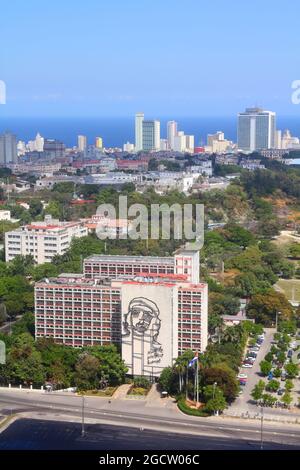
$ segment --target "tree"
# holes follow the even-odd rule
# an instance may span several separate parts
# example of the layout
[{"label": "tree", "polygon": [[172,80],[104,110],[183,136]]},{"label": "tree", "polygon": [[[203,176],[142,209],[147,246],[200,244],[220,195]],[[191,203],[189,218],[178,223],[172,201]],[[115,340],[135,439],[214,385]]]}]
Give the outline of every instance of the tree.
[{"label": "tree", "polygon": [[13,345],[9,351],[7,358],[7,362],[6,366],[7,372],[7,377],[10,382],[14,384],[24,384],[28,385],[32,384],[38,386],[44,384],[45,380],[45,374],[42,363],[40,353],[35,350],[33,337],[27,333],[23,333],[14,339]]},{"label": "tree", "polygon": [[4,303],[0,303],[0,325],[2,325],[7,319],[8,318],[7,313],[6,307]]},{"label": "tree", "polygon": [[216,412],[223,411],[226,407],[227,405],[226,400],[223,394],[223,392],[221,396],[217,396],[214,398],[209,399],[205,406],[205,409],[210,412]]},{"label": "tree", "polygon": [[288,379],[287,379],[285,383],[285,388],[287,392],[291,392],[291,391],[294,387],[292,380]]},{"label": "tree", "polygon": [[266,390],[272,392],[277,392],[277,391],[280,387],[280,382],[277,380],[274,379],[269,381],[266,387]]},{"label": "tree", "polygon": [[286,391],[282,397],[281,400],[285,405],[289,407],[292,402],[292,398],[291,394]]},{"label": "tree", "polygon": [[175,396],[178,392],[178,382],[173,370],[171,367],[167,367],[162,370],[162,371],[159,378],[159,384],[162,391],[167,391],[170,395],[175,394]]},{"label": "tree", "polygon": [[265,389],[265,384],[263,380],[258,380],[260,381],[256,384],[251,393],[252,398],[256,401],[258,401],[262,399],[263,393]]},{"label": "tree", "polygon": [[77,363],[75,367],[76,371],[75,376],[75,382],[79,390],[86,390],[98,388],[99,382],[99,374],[100,362],[97,358],[86,352],[84,352],[79,358]]},{"label": "tree", "polygon": [[276,315],[279,311],[284,319],[289,319],[292,317],[293,311],[292,307],[284,295],[271,289],[267,293],[263,294],[258,294],[253,296],[247,307],[247,315],[249,318],[253,318],[258,322],[264,325],[269,327],[275,324]]},{"label": "tree", "polygon": [[266,393],[262,395],[262,400],[264,405],[269,406],[273,406],[275,404],[276,400],[277,399],[270,394]]},{"label": "tree", "polygon": [[38,199],[33,199],[30,201],[29,208],[29,212],[32,218],[34,218],[34,219],[41,214],[43,210],[43,206],[42,202]]},{"label": "tree", "polygon": [[212,385],[216,382],[218,387],[222,390],[227,401],[230,402],[234,400],[238,393],[239,388],[234,371],[229,367],[226,364],[205,368],[201,372],[201,380],[203,385]]},{"label": "tree", "polygon": [[270,362],[263,360],[262,362],[261,360],[260,367],[261,373],[265,376],[266,376],[271,372],[272,368],[272,364]]},{"label": "tree", "polygon": [[275,368],[273,372],[273,376],[277,378],[279,378],[281,375],[281,370],[279,368]]},{"label": "tree", "polygon": [[297,377],[299,369],[299,365],[291,362],[285,365],[285,369],[289,378],[293,378]]},{"label": "tree", "polygon": [[266,354],[264,360],[271,363],[273,359],[273,354],[270,352]]},{"label": "tree", "polygon": [[115,345],[108,345],[106,346],[95,346],[91,348],[87,348],[87,351],[97,358],[100,362],[99,371],[99,377],[106,376],[110,385],[119,385],[125,382],[125,376],[128,370],[122,358]]}]

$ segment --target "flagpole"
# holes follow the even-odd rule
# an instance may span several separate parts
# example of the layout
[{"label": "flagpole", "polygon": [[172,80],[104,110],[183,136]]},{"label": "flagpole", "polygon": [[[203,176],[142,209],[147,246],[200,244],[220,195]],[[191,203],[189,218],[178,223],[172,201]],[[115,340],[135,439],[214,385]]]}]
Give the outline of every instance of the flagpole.
[{"label": "flagpole", "polygon": [[189,362],[187,363],[186,372],[186,401],[188,398],[188,374]]},{"label": "flagpole", "polygon": [[199,376],[198,372],[199,368],[199,360],[197,357],[197,373],[196,371],[197,377],[197,382],[196,380],[197,386],[197,397],[196,406],[198,405],[199,401]]}]

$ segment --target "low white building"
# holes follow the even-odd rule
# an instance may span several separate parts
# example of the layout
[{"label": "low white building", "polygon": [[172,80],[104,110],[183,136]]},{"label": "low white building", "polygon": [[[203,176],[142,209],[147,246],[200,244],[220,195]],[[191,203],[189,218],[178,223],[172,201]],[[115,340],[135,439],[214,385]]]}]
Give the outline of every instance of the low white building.
[{"label": "low white building", "polygon": [[46,216],[44,222],[33,222],[32,224],[20,227],[12,231],[5,233],[5,259],[7,263],[19,255],[32,255],[37,264],[47,263],[51,261],[55,255],[63,255],[69,248],[73,238],[79,238],[88,235],[88,230],[82,222],[63,222],[54,219],[50,216]]},{"label": "low white building", "polygon": [[5,221],[10,221],[11,219],[11,212],[8,210],[0,210],[0,221],[7,220]]}]

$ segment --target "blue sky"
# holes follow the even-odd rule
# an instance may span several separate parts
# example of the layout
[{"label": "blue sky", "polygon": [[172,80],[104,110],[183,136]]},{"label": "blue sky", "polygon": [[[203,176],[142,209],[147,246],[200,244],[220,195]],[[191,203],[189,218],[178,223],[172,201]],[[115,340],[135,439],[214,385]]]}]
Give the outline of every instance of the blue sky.
[{"label": "blue sky", "polygon": [[79,1],[55,0],[47,2],[32,0],[1,3],[0,53],[0,79],[5,81],[7,86],[7,105],[0,107],[1,116],[128,116],[142,109],[149,117],[170,116],[211,116],[232,115],[248,106],[258,104],[284,115],[299,115],[300,107],[291,104],[291,82],[300,78],[299,32],[300,4],[297,0],[253,0],[249,1],[225,0],[90,0]]}]

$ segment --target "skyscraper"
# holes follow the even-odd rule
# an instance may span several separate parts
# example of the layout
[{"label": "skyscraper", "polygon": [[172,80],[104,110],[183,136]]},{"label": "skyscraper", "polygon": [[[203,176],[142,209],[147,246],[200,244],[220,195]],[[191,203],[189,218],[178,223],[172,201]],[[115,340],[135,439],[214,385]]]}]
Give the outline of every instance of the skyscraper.
[{"label": "skyscraper", "polygon": [[16,137],[15,135],[8,132],[4,133],[4,134],[0,135],[0,164],[5,165],[5,164],[16,163],[17,159],[17,146]]},{"label": "skyscraper", "polygon": [[154,120],[144,120],[142,123],[142,149],[146,151],[156,150],[160,150],[160,121]]},{"label": "skyscraper", "polygon": [[250,152],[259,149],[267,149],[275,147],[276,125],[276,113],[270,111],[266,111],[260,108],[247,108],[245,112],[238,114],[238,149]]},{"label": "skyscraper", "polygon": [[78,150],[82,152],[86,152],[85,151],[87,147],[87,137],[82,135],[78,135]]},{"label": "skyscraper", "polygon": [[168,145],[170,150],[174,150],[175,138],[175,137],[177,134],[178,130],[178,126],[176,121],[169,121],[167,124],[167,133]]},{"label": "skyscraper", "polygon": [[143,150],[143,129],[144,113],[137,113],[135,117],[135,149],[137,152]]},{"label": "skyscraper", "polygon": [[103,148],[103,139],[100,137],[96,137],[95,142],[95,147],[101,149]]}]

